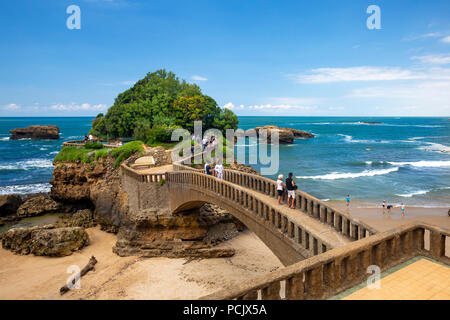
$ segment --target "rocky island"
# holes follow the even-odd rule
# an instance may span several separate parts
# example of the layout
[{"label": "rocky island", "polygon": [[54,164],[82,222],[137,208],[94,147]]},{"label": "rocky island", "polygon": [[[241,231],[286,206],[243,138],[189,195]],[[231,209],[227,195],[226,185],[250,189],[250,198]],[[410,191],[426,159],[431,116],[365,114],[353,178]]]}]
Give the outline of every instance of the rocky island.
[{"label": "rocky island", "polygon": [[10,130],[11,135],[10,140],[31,139],[55,139],[55,140],[59,139],[59,127],[52,125],[33,125],[25,128],[18,128]]},{"label": "rocky island", "polygon": [[253,128],[257,132],[258,138],[259,136],[259,132],[261,129],[265,129],[268,131],[267,142],[271,144],[271,132],[276,129],[279,133],[279,143],[282,144],[292,144],[296,138],[301,138],[305,139],[314,138],[314,134],[308,132],[295,129],[292,128],[278,127],[274,125],[265,125],[267,126]]}]

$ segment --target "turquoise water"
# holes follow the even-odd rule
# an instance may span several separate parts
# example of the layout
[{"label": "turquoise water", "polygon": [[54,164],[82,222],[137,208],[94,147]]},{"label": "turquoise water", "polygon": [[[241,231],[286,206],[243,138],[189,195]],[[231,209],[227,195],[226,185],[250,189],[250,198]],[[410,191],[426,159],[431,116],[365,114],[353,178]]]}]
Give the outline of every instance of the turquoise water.
[{"label": "turquoise water", "polygon": [[[290,127],[308,131],[317,135],[314,139],[296,139],[293,144],[280,146],[280,173],[286,174],[292,170],[299,188],[321,199],[332,200],[343,200],[348,192],[352,199],[378,203],[384,200],[394,204],[404,202],[411,206],[441,206],[448,207],[450,203],[450,121],[446,118],[425,118],[297,117],[240,117],[240,129],[247,129],[268,124]],[[52,160],[64,141],[78,139],[88,132],[93,118],[0,118],[0,194],[10,193],[48,191],[52,170]],[[61,128],[61,141],[34,141],[28,140],[8,141],[8,129],[27,126],[32,124],[54,124]],[[378,121],[382,124],[362,124],[366,121]],[[246,147],[251,152],[257,152],[257,146]]]}]

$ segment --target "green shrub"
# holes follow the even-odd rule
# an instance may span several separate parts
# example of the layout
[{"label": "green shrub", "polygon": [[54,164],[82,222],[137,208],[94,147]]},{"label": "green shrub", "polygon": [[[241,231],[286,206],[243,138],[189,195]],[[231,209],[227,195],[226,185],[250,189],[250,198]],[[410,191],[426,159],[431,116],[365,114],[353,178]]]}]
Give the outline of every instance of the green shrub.
[{"label": "green shrub", "polygon": [[96,162],[99,158],[107,158],[108,154],[108,149],[102,148],[104,149],[97,150],[95,153],[95,158]]},{"label": "green shrub", "polygon": [[88,142],[83,146],[87,149],[92,149],[97,150],[95,149],[100,149],[104,148],[102,143],[98,142]]},{"label": "green shrub", "polygon": [[171,137],[172,137],[172,133],[174,130],[180,128],[176,126],[154,126],[154,127],[147,131],[148,136],[146,137],[147,139],[147,144],[163,143],[167,143],[172,142]]},{"label": "green shrub", "polygon": [[142,153],[144,150],[142,141],[137,140],[127,143],[120,147],[112,150],[111,155],[113,157],[116,159],[114,163],[114,167],[118,167],[122,162],[128,158],[133,154],[137,152],[138,152]]}]

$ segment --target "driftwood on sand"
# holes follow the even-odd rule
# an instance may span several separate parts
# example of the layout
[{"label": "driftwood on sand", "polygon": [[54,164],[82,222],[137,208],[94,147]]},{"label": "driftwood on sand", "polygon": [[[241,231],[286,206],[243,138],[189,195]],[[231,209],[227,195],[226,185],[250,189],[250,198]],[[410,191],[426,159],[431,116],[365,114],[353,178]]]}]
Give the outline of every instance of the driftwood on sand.
[{"label": "driftwood on sand", "polygon": [[[96,258],[93,256],[92,256],[89,261],[87,265],[80,271],[80,275],[79,276],[75,276],[72,280],[72,285],[76,285],[75,284],[77,278],[79,279],[90,271],[94,269],[94,267],[97,262]],[[67,284],[60,288],[60,294],[62,295],[69,291],[70,291],[70,289]]]}]

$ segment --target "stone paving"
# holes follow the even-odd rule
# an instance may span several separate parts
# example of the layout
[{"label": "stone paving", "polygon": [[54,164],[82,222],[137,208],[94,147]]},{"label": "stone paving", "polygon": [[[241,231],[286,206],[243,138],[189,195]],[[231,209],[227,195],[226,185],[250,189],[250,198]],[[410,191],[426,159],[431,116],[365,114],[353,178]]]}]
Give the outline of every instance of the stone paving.
[{"label": "stone paving", "polygon": [[385,273],[386,274],[381,280],[381,285],[380,289],[370,289],[364,284],[357,287],[360,288],[348,295],[348,291],[341,294],[342,300],[450,300],[450,267],[426,258],[420,257],[396,267],[392,270]]}]

